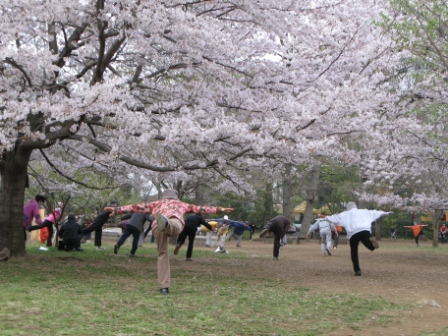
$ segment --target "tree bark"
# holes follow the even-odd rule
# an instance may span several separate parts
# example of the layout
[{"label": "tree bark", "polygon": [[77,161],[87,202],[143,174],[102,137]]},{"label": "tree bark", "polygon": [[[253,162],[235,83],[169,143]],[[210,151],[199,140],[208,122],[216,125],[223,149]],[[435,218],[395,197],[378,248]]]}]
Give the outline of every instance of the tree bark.
[{"label": "tree bark", "polygon": [[291,170],[292,166],[289,162],[285,166],[285,172],[283,180],[283,215],[288,218],[290,218],[293,209],[293,205],[291,201],[292,191],[291,174]]},{"label": "tree bark", "polygon": [[23,217],[24,195],[25,189],[27,185],[27,168],[32,150],[22,150],[19,148],[3,153],[2,161],[0,165],[0,173],[1,177],[0,188],[0,250],[6,247],[11,251],[11,256],[19,256],[25,254],[25,243],[23,227]]},{"label": "tree bark", "polygon": [[317,195],[317,192],[319,181],[321,169],[320,165],[316,165],[311,168],[309,183],[306,193],[306,205],[304,217],[302,223],[301,232],[301,236],[305,236],[308,231],[310,227],[311,221],[313,220],[313,216],[314,202]]},{"label": "tree bark", "polygon": [[440,220],[442,216],[443,212],[443,210],[435,210],[432,214],[433,218],[435,218],[433,229],[433,247],[438,247],[438,233]]}]

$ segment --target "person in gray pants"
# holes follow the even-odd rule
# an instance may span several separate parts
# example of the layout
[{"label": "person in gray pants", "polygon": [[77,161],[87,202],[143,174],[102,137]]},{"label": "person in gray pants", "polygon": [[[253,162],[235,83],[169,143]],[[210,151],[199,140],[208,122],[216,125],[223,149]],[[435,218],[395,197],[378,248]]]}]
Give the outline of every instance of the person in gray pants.
[{"label": "person in gray pants", "polygon": [[307,236],[310,237],[312,232],[319,229],[319,233],[321,240],[321,248],[322,254],[324,257],[327,253],[331,257],[332,241],[331,236],[333,231],[337,237],[337,230],[334,224],[327,221],[323,218],[319,218],[308,230]]}]

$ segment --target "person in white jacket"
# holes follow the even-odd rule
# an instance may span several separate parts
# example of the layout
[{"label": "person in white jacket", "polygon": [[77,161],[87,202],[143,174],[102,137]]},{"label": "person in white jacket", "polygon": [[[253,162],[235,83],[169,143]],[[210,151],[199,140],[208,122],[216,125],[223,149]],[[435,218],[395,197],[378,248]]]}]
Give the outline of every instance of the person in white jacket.
[{"label": "person in white jacket", "polygon": [[310,228],[308,231],[307,236],[310,237],[312,232],[316,230],[319,230],[321,241],[321,248],[322,254],[324,257],[327,253],[331,257],[332,242],[331,235],[332,230],[337,236],[337,230],[334,224],[330,222],[325,220],[325,218],[319,218]]},{"label": "person in white jacket", "polygon": [[326,217],[325,220],[334,224],[340,225],[344,227],[347,233],[347,239],[349,239],[351,252],[351,257],[355,274],[357,276],[361,276],[361,270],[359,264],[358,251],[359,241],[367,248],[372,251],[379,248],[378,244],[371,235],[371,226],[372,222],[381,217],[387,215],[392,214],[392,212],[387,212],[376,210],[358,209],[354,202],[349,202],[347,205],[347,210],[341,213]]}]

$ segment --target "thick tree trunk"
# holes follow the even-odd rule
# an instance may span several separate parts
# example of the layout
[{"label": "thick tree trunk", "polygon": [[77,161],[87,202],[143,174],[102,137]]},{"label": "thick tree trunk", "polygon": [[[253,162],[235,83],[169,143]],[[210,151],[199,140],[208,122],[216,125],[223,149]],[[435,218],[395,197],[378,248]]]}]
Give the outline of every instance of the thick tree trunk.
[{"label": "thick tree trunk", "polygon": [[313,212],[315,199],[317,195],[317,192],[319,181],[321,169],[320,165],[314,165],[310,173],[310,177],[308,187],[306,193],[306,206],[304,216],[302,223],[301,232],[301,236],[306,235],[310,227],[311,222],[313,219]]},{"label": "thick tree trunk", "polygon": [[23,227],[23,218],[24,196],[25,189],[27,185],[27,168],[29,160],[31,154],[31,150],[15,150],[3,153],[3,159],[0,165],[1,182],[0,183],[0,250],[6,247],[11,251],[11,256],[19,256],[25,254],[25,243]]}]

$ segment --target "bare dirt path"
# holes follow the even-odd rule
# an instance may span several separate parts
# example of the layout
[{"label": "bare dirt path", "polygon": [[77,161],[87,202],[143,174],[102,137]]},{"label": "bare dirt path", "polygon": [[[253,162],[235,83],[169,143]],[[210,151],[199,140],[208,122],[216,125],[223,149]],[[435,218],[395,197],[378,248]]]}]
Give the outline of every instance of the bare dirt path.
[{"label": "bare dirt path", "polygon": [[447,284],[448,276],[448,244],[440,245],[436,252],[424,247],[431,247],[432,242],[425,242],[418,248],[410,241],[394,241],[384,240],[380,242],[380,248],[372,253],[360,244],[360,261],[362,276],[354,276],[351,263],[349,246],[345,244],[339,246],[337,250],[332,250],[332,256],[321,256],[319,243],[316,240],[296,245],[289,244],[280,250],[280,257],[278,261],[272,259],[272,245],[258,241],[243,241],[242,248],[236,248],[233,241],[226,243],[226,247],[231,253],[237,251],[248,253],[252,257],[246,260],[224,259],[217,263],[200,258],[192,262],[184,262],[184,250],[177,256],[171,256],[172,268],[187,268],[205,272],[229,275],[267,278],[280,280],[321,292],[353,293],[373,297],[381,297],[390,302],[413,304],[415,308],[397,315],[394,322],[384,328],[367,324],[362,330],[341,329],[329,335],[343,335],[364,336],[375,335],[406,336],[417,335],[425,331],[439,331],[448,326],[448,312],[447,308],[448,296]]}]

